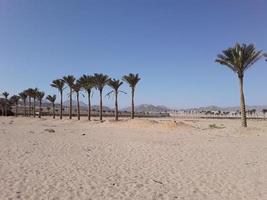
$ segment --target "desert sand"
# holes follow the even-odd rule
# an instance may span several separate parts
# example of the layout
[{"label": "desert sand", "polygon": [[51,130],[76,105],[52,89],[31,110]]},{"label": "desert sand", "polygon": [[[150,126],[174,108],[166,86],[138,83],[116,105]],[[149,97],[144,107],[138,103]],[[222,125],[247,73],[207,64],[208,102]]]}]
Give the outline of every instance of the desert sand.
[{"label": "desert sand", "polygon": [[18,117],[0,117],[0,199],[31,199],[35,200],[44,199],[82,199],[103,200],[107,199],[140,200],[146,199],[211,200],[262,200],[267,199],[267,121],[249,121],[249,129],[240,128],[240,120],[191,120],[155,119],[147,119],[125,120],[118,122],[108,119],[102,123],[96,121],[88,122],[85,118],[80,121],[65,119],[61,121],[58,119],[54,120],[50,118],[38,119]]}]

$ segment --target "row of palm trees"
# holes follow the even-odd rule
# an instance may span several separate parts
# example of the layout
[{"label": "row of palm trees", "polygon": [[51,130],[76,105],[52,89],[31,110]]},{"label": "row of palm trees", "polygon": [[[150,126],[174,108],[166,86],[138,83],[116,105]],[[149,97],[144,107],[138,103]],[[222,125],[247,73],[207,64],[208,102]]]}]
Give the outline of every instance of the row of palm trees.
[{"label": "row of palm trees", "polygon": [[[77,106],[77,116],[80,121],[80,92],[84,90],[87,94],[88,100],[88,120],[91,120],[91,95],[94,88],[98,90],[100,95],[99,109],[99,117],[101,121],[103,118],[103,90],[106,85],[112,88],[112,91],[105,96],[109,96],[113,93],[115,97],[115,118],[116,122],[119,118],[118,113],[118,96],[119,92],[126,93],[122,91],[121,92],[120,87],[123,83],[123,81],[127,83],[131,89],[132,99],[132,107],[131,118],[134,119],[134,101],[135,89],[137,84],[140,80],[139,74],[133,74],[131,73],[122,77],[122,80],[118,79],[111,79],[108,75],[95,73],[94,75],[83,75],[77,79],[72,75],[65,76],[59,79],[53,80],[50,86],[57,89],[59,93],[60,97],[60,119],[62,119],[63,113],[63,93],[67,86],[69,90],[69,119],[72,119],[73,113],[72,114],[73,101],[72,97],[74,92],[76,94]],[[19,100],[23,100],[24,112],[24,116],[32,116],[36,117],[36,102],[40,103],[39,104],[39,110],[38,117],[41,118],[42,114],[42,102],[44,98],[45,94],[43,91],[39,91],[38,88],[30,88],[25,90],[17,95],[12,96],[9,101],[8,98],[9,94],[6,92],[2,93],[6,100],[8,102],[16,107],[15,115],[17,116],[18,112],[18,106]],[[55,118],[55,107],[56,95],[49,95],[45,98],[52,103],[53,111],[53,118]],[[6,109],[1,113],[7,116],[7,107],[8,103],[1,107]],[[28,101],[28,110],[27,107],[27,99]]]},{"label": "row of palm trees", "polygon": [[243,44],[241,45],[237,43],[234,47],[231,47],[223,51],[222,52],[222,53],[217,55],[217,59],[214,61],[229,68],[234,71],[237,75],[239,80],[240,90],[240,105],[241,117],[242,125],[243,127],[247,127],[247,123],[246,108],[244,90],[244,75],[246,70],[247,70],[254,65],[254,63],[258,61],[263,56],[267,57],[267,54],[263,54],[262,51],[258,51],[254,45],[252,44],[246,45],[248,44]]},{"label": "row of palm trees", "polygon": [[99,117],[101,121],[103,118],[103,90],[106,85],[110,86],[113,90],[106,95],[109,96],[112,92],[115,97],[115,120],[118,120],[118,94],[123,91],[119,90],[121,85],[124,83],[121,81],[127,82],[131,89],[132,97],[132,107],[131,118],[134,119],[134,99],[135,89],[137,84],[140,80],[139,74],[133,74],[131,73],[122,77],[122,80],[118,79],[112,79],[107,75],[100,73],[96,73],[93,75],[83,75],[77,79],[72,75],[64,76],[63,78],[52,81],[51,86],[58,89],[60,96],[60,119],[62,119],[63,101],[63,91],[66,85],[69,89],[69,119],[72,119],[72,106],[73,102],[72,99],[73,93],[76,93],[77,108],[77,112],[78,120],[80,120],[80,113],[79,96],[81,91],[83,90],[87,93],[88,103],[88,120],[91,120],[91,97],[92,91],[95,87],[99,92],[100,97],[99,108],[100,108],[99,113]]},{"label": "row of palm trees", "polygon": [[[29,116],[34,115],[32,116],[36,117],[36,102],[39,103],[39,110],[38,117],[41,118],[42,112],[42,103],[45,96],[45,93],[37,88],[31,88],[27,89],[17,95],[12,96],[9,101],[11,105],[15,105],[15,116],[17,116],[18,112],[18,106],[19,100],[22,100],[23,102],[24,112],[24,116]],[[50,95],[49,95],[45,98],[48,100],[51,102],[52,102],[50,99]],[[28,98],[28,111],[26,104]]]}]

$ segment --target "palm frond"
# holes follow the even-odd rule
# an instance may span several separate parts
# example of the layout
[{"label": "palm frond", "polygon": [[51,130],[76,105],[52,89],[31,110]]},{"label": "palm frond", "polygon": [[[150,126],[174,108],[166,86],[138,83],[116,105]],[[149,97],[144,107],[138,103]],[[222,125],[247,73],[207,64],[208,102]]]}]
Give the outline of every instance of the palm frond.
[{"label": "palm frond", "polygon": [[220,64],[228,67],[240,76],[243,76],[245,71],[254,65],[254,63],[258,61],[261,57],[262,55],[262,51],[257,51],[254,45],[252,44],[248,44],[250,45],[243,44],[241,45],[237,43],[234,47],[231,47],[223,51],[222,50],[222,54],[218,54],[216,60],[214,61]]}]

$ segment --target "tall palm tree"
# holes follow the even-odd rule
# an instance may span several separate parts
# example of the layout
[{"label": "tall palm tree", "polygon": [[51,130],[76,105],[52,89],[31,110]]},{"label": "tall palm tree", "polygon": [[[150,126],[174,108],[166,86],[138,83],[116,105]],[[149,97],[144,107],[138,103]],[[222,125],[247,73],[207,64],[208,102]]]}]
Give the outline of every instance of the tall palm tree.
[{"label": "tall palm tree", "polygon": [[7,116],[7,109],[8,99],[9,93],[7,92],[3,92],[2,94],[5,98],[6,103],[4,108],[5,116]]},{"label": "tall palm tree", "polygon": [[74,84],[72,88],[75,93],[76,93],[77,101],[77,117],[79,121],[80,119],[80,104],[79,100],[80,102],[79,97],[79,93],[81,89],[81,83],[80,85],[79,81],[75,81],[77,82]]},{"label": "tall palm tree", "polygon": [[99,114],[100,120],[102,120],[103,106],[102,99],[103,89],[108,82],[109,82],[109,78],[108,75],[101,74],[95,73],[94,75],[94,79],[95,87],[99,90],[100,94],[100,110]]},{"label": "tall palm tree", "polygon": [[17,118],[18,110],[18,105],[20,98],[21,97],[17,95],[13,95],[10,99],[10,102],[13,104],[15,104],[15,115]]},{"label": "tall palm tree", "polygon": [[130,73],[129,75],[122,76],[124,77],[122,78],[124,82],[125,81],[129,85],[131,89],[132,99],[132,107],[131,118],[134,119],[135,111],[134,106],[135,106],[134,104],[135,90],[137,83],[142,79],[139,76],[139,74],[134,74]]},{"label": "tall palm tree", "polygon": [[247,127],[246,109],[244,92],[243,88],[243,84],[244,74],[246,70],[253,66],[254,63],[261,58],[262,54],[262,51],[257,51],[254,45],[252,44],[247,45],[245,44],[239,45],[241,44],[237,44],[233,47],[231,47],[223,51],[222,54],[218,54],[216,59],[215,62],[226,66],[232,70],[236,73],[239,79],[240,89],[240,105],[241,115],[242,125],[243,127]]},{"label": "tall palm tree", "polygon": [[19,93],[19,95],[23,102],[24,110],[24,116],[26,116],[26,104],[27,94],[25,89],[23,92]]},{"label": "tall palm tree", "polygon": [[69,94],[70,101],[69,104],[69,119],[72,119],[72,93],[73,89],[72,89],[76,79],[75,78],[74,76],[70,75],[66,76],[64,76],[62,80],[69,86],[70,93]]},{"label": "tall palm tree", "polygon": [[80,77],[79,82],[80,83],[82,88],[87,92],[88,100],[88,119],[90,122],[91,118],[91,94],[92,90],[95,86],[94,77],[92,76],[86,75],[82,75],[84,76]]},{"label": "tall palm tree", "polygon": [[264,117],[265,118],[267,111],[267,109],[264,109],[262,110]]},{"label": "tall palm tree", "polygon": [[110,81],[109,79],[108,85],[114,90],[106,95],[111,95],[109,94],[114,93],[115,95],[115,120],[118,121],[118,94],[120,91],[119,92],[119,87],[124,83],[119,80],[113,79],[111,79]]},{"label": "tall palm tree", "polygon": [[57,80],[53,80],[52,84],[50,86],[58,89],[58,90],[60,94],[60,99],[61,97],[60,102],[60,119],[62,119],[63,105],[63,92],[65,84],[65,82],[64,81],[60,79],[55,79]]},{"label": "tall palm tree", "polygon": [[38,88],[36,88],[34,89],[33,90],[32,96],[33,100],[33,115],[35,119],[36,116],[36,101],[37,95],[39,91]]},{"label": "tall palm tree", "polygon": [[0,102],[1,112],[1,116],[4,116],[4,109],[6,105],[6,100],[2,98],[0,98]]},{"label": "tall palm tree", "polygon": [[25,91],[28,97],[28,102],[29,100],[28,105],[29,103],[28,108],[28,114],[30,117],[32,112],[31,99],[33,95],[34,91],[32,88],[29,88]]},{"label": "tall palm tree", "polygon": [[45,93],[41,91],[38,91],[36,95],[37,99],[39,102],[39,113],[38,117],[41,118],[42,114],[42,101],[45,95]]},{"label": "tall palm tree", "polygon": [[56,95],[50,96],[52,95],[49,95],[45,98],[52,103],[53,111],[53,119],[55,119],[55,107]]}]

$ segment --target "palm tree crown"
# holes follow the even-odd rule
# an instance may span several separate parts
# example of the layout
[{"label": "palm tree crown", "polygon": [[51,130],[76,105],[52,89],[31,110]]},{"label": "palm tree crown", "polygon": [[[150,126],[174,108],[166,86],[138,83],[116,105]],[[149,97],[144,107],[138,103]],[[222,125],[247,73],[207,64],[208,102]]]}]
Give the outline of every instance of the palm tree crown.
[{"label": "palm tree crown", "polygon": [[36,97],[39,102],[41,102],[45,95],[45,93],[41,91],[37,91]]},{"label": "palm tree crown", "polygon": [[105,86],[109,81],[109,76],[107,75],[105,75],[101,73],[102,74],[95,73],[94,76],[94,80],[93,78],[95,86],[98,90],[102,91]]},{"label": "palm tree crown", "polygon": [[94,76],[87,75],[83,75],[78,81],[81,85],[82,88],[87,91],[90,90],[95,87],[95,81]]},{"label": "palm tree crown", "polygon": [[74,84],[76,79],[75,78],[73,75],[67,75],[69,76],[64,76],[62,80],[70,87],[72,87]]},{"label": "palm tree crown", "polygon": [[139,76],[139,74],[133,74],[131,73],[128,75],[123,76],[123,81],[127,82],[131,88],[135,88],[137,84],[141,79]]},{"label": "palm tree crown", "polygon": [[25,91],[27,95],[27,96],[31,98],[33,96],[34,90],[35,89],[29,88]]},{"label": "palm tree crown", "polygon": [[80,92],[81,88],[81,85],[78,81],[74,84],[73,84],[72,88],[74,92],[78,93],[76,92]]},{"label": "palm tree crown", "polygon": [[124,83],[122,81],[114,79],[110,79],[108,83],[109,86],[116,91],[118,91],[119,87]]},{"label": "palm tree crown", "polygon": [[65,84],[65,81],[61,79],[55,79],[57,80],[54,80],[53,79],[52,84],[50,84],[50,86],[58,89],[60,91],[58,92],[63,92]]},{"label": "palm tree crown", "polygon": [[26,91],[22,91],[24,92],[19,93],[19,95],[23,101],[27,99],[27,95]]},{"label": "palm tree crown", "polygon": [[20,96],[16,95],[13,95],[10,99],[11,103],[13,103],[17,105],[20,99]]},{"label": "palm tree crown", "polygon": [[5,98],[6,100],[8,98],[9,94],[8,92],[3,92],[2,94]]},{"label": "palm tree crown", "polygon": [[51,96],[53,95],[49,95],[45,98],[52,103],[55,103],[56,99],[56,95]]},{"label": "palm tree crown", "polygon": [[247,45],[245,44],[239,45],[241,44],[236,44],[233,48],[229,48],[225,50],[224,50],[222,54],[218,54],[216,59],[215,62],[219,63],[228,67],[236,73],[237,73],[239,77],[243,77],[244,76],[244,72],[251,67],[254,63],[260,59],[262,55],[262,51],[257,51],[254,45],[252,44]]}]

